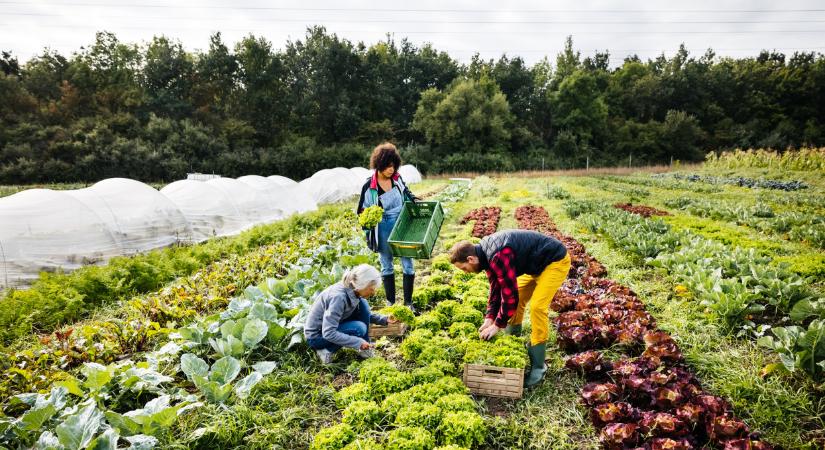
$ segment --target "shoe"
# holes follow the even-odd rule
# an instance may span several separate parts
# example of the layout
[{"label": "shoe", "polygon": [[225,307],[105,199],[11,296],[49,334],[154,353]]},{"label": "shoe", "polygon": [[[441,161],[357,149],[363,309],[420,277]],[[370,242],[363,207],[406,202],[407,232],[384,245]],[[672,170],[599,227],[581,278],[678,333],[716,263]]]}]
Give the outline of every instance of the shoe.
[{"label": "shoe", "polygon": [[333,355],[333,352],[330,351],[326,349],[316,349],[315,351],[323,365],[327,365],[331,364]]},{"label": "shoe", "polygon": [[414,286],[415,275],[403,274],[403,288],[404,304],[414,313],[412,314],[417,314],[417,311],[412,301]]},{"label": "shoe", "polygon": [[543,378],[547,369],[545,362],[546,350],[546,343],[541,344],[528,347],[528,354],[531,366],[530,370],[525,379],[524,387],[532,387],[539,383]]},{"label": "shoe", "polygon": [[523,325],[520,324],[516,325],[507,325],[505,329],[505,333],[509,335],[520,336],[521,336],[522,332],[522,326]]},{"label": "shoe", "polygon": [[388,306],[394,305],[396,299],[395,278],[394,274],[392,275],[386,275],[382,276],[383,284]]},{"label": "shoe", "polygon": [[370,349],[362,350],[357,350],[357,356],[362,359],[366,359],[374,357],[374,352],[372,348],[368,348]]}]

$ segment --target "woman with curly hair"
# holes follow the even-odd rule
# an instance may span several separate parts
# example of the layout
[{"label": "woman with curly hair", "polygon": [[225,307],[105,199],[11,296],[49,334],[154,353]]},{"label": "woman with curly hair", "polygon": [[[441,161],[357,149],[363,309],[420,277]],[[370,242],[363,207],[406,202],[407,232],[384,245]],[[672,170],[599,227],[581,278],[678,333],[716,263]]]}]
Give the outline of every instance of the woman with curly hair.
[{"label": "woman with curly hair", "polygon": [[[396,146],[388,142],[384,142],[373,149],[370,161],[370,166],[374,173],[367,179],[362,189],[357,209],[358,214],[370,206],[377,205],[383,207],[383,214],[381,222],[377,225],[377,250],[381,266],[382,279],[388,303],[393,304],[395,300],[395,279],[392,253],[388,244],[389,235],[398,218],[405,201],[415,201],[416,199],[404,182],[398,171],[401,163],[401,159]],[[412,259],[408,257],[400,257],[403,275],[403,295],[405,305],[413,309],[412,298],[415,273]]]}]

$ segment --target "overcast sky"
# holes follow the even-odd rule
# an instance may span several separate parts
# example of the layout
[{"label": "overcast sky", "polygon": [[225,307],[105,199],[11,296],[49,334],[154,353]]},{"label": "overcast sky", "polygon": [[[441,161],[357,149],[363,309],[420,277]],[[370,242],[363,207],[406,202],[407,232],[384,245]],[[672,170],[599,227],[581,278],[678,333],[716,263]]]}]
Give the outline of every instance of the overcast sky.
[{"label": "overcast sky", "polygon": [[548,54],[553,59],[563,46],[565,36],[572,34],[575,46],[586,56],[598,50],[610,50],[612,66],[619,64],[626,55],[637,54],[644,59],[664,53],[670,57],[682,42],[695,56],[711,46],[718,55],[739,57],[756,55],[760,49],[775,49],[790,55],[795,50],[825,52],[825,1],[807,0],[767,1],[732,1],[722,0],[666,1],[619,0],[611,1],[548,1],[528,0],[508,2],[486,0],[464,1],[433,0],[419,1],[386,0],[379,2],[352,0],[329,1],[309,0],[264,1],[260,0],[206,1],[180,0],[36,0],[14,1],[0,0],[0,49],[11,52],[23,62],[48,47],[67,56],[94,42],[95,31],[113,31],[121,41],[145,43],[157,34],[180,40],[188,50],[206,50],[211,33],[220,31],[230,47],[242,37],[251,33],[268,38],[276,48],[283,48],[286,42],[303,38],[307,26],[324,25],[328,30],[354,42],[362,41],[369,45],[383,39],[390,32],[398,42],[405,36],[418,45],[427,41],[464,63],[477,51],[485,58],[497,58],[503,53],[520,56],[531,64]]}]

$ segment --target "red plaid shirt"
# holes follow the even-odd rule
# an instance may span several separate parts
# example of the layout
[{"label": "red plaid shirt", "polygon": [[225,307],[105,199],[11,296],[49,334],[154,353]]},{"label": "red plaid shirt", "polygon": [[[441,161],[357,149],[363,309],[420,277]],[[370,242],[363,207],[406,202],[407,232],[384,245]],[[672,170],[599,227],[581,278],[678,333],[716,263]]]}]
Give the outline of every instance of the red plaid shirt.
[{"label": "red plaid shirt", "polygon": [[515,254],[509,247],[505,247],[496,254],[489,262],[489,267],[486,271],[490,284],[490,294],[486,317],[495,321],[495,325],[500,328],[505,328],[509,320],[514,314],[518,305],[517,275],[512,263]]}]

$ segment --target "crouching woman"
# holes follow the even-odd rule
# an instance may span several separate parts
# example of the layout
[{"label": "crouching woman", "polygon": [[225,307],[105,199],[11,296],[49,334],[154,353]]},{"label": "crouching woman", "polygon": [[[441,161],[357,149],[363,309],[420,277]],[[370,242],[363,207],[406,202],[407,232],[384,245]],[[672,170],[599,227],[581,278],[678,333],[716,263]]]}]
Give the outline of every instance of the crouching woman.
[{"label": "crouching woman", "polygon": [[372,313],[366,299],[374,294],[381,280],[378,270],[366,263],[345,272],[341,281],[329,287],[319,294],[312,306],[304,328],[304,332],[308,345],[315,350],[324,365],[331,363],[333,353],[343,347],[356,349],[360,358],[368,358],[373,356],[372,345],[369,341],[369,324],[385,325],[397,322],[394,318]]}]

